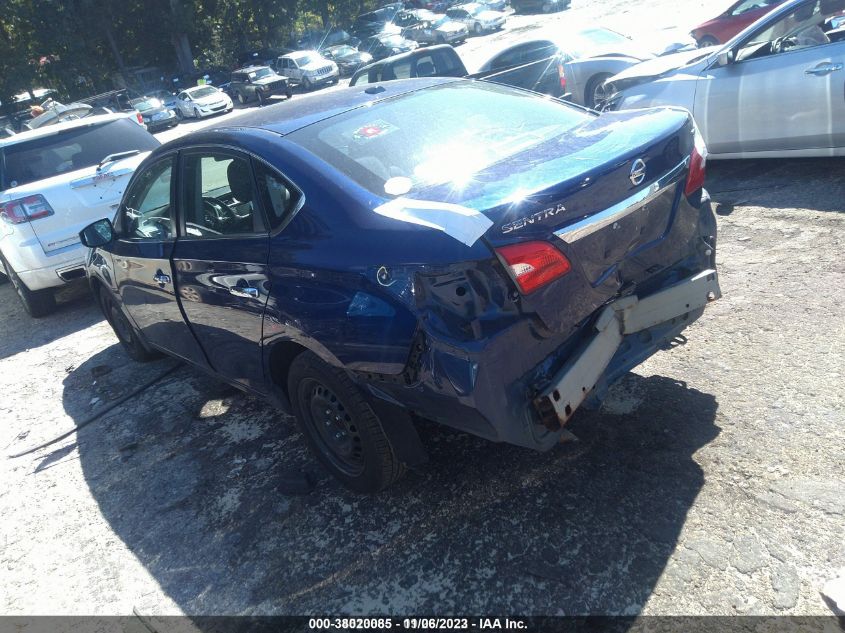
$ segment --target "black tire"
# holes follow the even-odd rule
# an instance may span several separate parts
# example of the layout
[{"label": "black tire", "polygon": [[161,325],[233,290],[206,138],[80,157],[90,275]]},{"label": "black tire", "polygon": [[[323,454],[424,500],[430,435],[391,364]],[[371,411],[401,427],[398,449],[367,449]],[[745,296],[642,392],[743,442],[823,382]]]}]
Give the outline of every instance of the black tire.
[{"label": "black tire", "polygon": [[585,105],[590,108],[595,108],[602,94],[606,98],[607,95],[603,93],[602,88],[603,84],[611,75],[608,73],[600,73],[593,76],[588,82],[585,91]]},{"label": "black tire", "polygon": [[97,294],[101,309],[105,317],[128,356],[137,362],[148,362],[162,357],[159,352],[150,350],[144,346],[134,328],[123,313],[118,305],[105,289],[100,289]]},{"label": "black tire", "polygon": [[202,117],[200,112],[198,108],[195,108],[194,111],[194,118],[198,119],[196,120],[201,120]]},{"label": "black tire", "polygon": [[698,46],[701,48],[718,45],[719,43],[717,39],[712,36],[707,35],[701,38],[698,42]]},{"label": "black tire", "polygon": [[263,95],[262,92],[258,91],[256,93],[257,102],[259,107],[261,107],[265,104],[265,100]]},{"label": "black tire", "polygon": [[180,108],[177,108],[177,109],[173,111],[175,112],[177,120],[181,122],[184,118],[184,116]]},{"label": "black tire", "polygon": [[246,105],[247,101],[243,93],[239,92],[237,94],[237,101],[242,105]]},{"label": "black tire", "polygon": [[288,100],[292,98],[292,91],[290,86],[289,83],[286,87],[285,92],[286,97]]},{"label": "black tire", "polygon": [[481,23],[475,22],[477,23],[474,23],[472,31],[474,35],[479,36],[481,35],[483,30],[480,24]]},{"label": "black tire", "polygon": [[313,86],[309,78],[305,77],[302,82],[302,87],[305,92],[307,92],[311,91]]},{"label": "black tire", "polygon": [[54,290],[50,288],[33,291],[29,289],[5,260],[1,262],[9,280],[14,288],[26,311],[32,318],[40,318],[46,316],[55,311],[56,307]]},{"label": "black tire", "polygon": [[312,352],[304,352],[294,359],[289,371],[287,387],[293,411],[311,449],[324,466],[345,486],[357,492],[377,492],[396,482],[405,473],[405,466],[398,460],[377,416],[360,390],[345,373],[328,365]]}]

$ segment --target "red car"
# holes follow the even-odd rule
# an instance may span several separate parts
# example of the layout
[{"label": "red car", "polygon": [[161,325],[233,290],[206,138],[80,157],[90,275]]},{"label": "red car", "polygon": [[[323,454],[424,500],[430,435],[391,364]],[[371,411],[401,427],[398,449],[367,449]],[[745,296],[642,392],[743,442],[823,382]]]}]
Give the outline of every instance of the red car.
[{"label": "red car", "polygon": [[691,31],[691,35],[698,43],[700,47],[710,46],[726,42],[748,26],[786,0],[738,0],[723,13],[715,18],[703,23]]}]

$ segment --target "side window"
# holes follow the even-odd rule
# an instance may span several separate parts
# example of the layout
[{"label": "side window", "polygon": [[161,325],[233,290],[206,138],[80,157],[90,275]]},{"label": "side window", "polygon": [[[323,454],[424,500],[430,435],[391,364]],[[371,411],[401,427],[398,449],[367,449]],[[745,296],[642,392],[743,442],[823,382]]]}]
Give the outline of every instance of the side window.
[{"label": "side window", "polygon": [[295,188],[277,173],[266,166],[257,162],[256,171],[256,177],[260,197],[269,219],[271,229],[276,230],[284,227],[288,223],[299,206],[301,195]]},{"label": "side window", "polygon": [[174,158],[170,157],[154,164],[139,174],[125,198],[125,202],[121,208],[120,230],[121,236],[126,239],[163,240],[173,239],[175,235],[171,204],[171,187]]},{"label": "side window", "polygon": [[185,238],[210,238],[266,232],[264,221],[255,200],[255,184],[249,159],[229,153],[186,153],[184,163],[184,208]]},{"label": "side window", "polygon": [[827,19],[840,12],[839,2],[814,1],[801,3],[792,11],[779,19],[773,24],[767,26],[755,33],[742,44],[735,57],[739,61],[772,55],[831,43],[824,29],[830,29]]},{"label": "side window", "polygon": [[[417,58],[416,63],[414,76],[419,77],[428,77],[437,75],[433,57],[430,54]],[[399,70],[396,69],[397,78],[407,78],[399,75]]]},{"label": "side window", "polygon": [[385,66],[382,76],[382,80],[407,79],[411,77],[411,59],[405,59]]},{"label": "side window", "polygon": [[742,14],[748,11],[756,9],[761,7],[766,4],[762,0],[745,0],[739,3],[729,14],[733,16],[737,16]]}]

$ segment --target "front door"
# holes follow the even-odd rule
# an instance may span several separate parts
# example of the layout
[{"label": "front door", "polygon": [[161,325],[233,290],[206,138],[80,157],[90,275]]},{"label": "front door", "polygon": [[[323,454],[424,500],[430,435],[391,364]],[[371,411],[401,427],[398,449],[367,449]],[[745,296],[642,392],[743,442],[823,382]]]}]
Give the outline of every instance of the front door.
[{"label": "front door", "polygon": [[268,273],[269,229],[256,193],[256,185],[250,158],[235,152],[212,149],[198,149],[183,152],[181,234],[175,245],[173,260],[180,297],[186,317],[215,370],[226,377],[259,391],[265,391],[261,355],[262,320],[270,289]]},{"label": "front door", "polygon": [[207,366],[205,355],[184,320],[176,296],[173,272],[170,261],[176,237],[173,198],[175,191],[174,177],[177,158],[175,153],[149,166],[134,179],[119,210],[116,230],[119,236],[107,247],[112,255],[115,286],[126,311],[147,340],[151,343],[196,364]]},{"label": "front door", "polygon": [[734,51],[735,61],[723,66],[714,66],[702,73],[697,85],[694,112],[711,153],[757,152],[845,147],[845,41],[831,41],[825,31],[825,19],[833,14],[825,12],[827,0],[811,0],[798,6],[795,10],[764,26],[743,41]]}]

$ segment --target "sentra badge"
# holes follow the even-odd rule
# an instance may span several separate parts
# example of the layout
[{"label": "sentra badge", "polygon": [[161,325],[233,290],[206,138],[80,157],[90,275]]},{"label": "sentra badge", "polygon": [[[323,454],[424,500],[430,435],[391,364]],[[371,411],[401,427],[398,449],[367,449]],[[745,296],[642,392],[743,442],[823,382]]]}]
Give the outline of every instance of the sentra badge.
[{"label": "sentra badge", "polygon": [[506,224],[502,225],[502,233],[505,234],[521,229],[530,224],[534,224],[535,222],[539,222],[563,212],[566,211],[566,207],[561,203],[559,204]]}]

